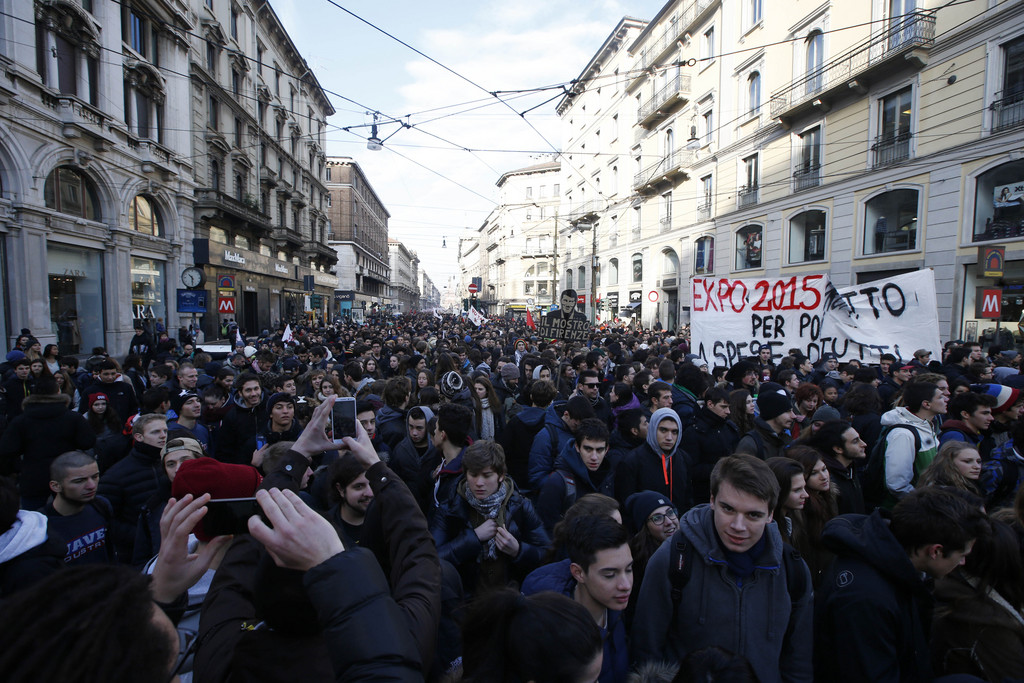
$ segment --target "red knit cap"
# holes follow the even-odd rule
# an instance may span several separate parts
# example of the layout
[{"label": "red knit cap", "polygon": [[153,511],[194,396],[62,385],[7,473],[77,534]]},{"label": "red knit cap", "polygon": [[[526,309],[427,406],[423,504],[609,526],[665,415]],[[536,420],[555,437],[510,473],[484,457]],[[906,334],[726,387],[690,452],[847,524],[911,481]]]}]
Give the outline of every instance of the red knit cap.
[{"label": "red knit cap", "polygon": [[[254,467],[247,465],[223,463],[210,456],[183,461],[179,466],[172,484],[172,494],[177,500],[187,494],[191,494],[196,497],[209,493],[213,499],[248,498],[254,496],[263,478]],[[209,541],[212,537],[204,533],[201,520],[194,531],[196,537],[203,541]]]}]

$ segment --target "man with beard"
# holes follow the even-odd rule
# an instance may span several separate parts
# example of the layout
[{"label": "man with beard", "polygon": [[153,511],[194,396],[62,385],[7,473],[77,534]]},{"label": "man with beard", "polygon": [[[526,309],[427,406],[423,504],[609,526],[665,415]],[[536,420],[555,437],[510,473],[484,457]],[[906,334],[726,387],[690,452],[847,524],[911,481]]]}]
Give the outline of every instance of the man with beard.
[{"label": "man with beard", "polygon": [[115,561],[112,543],[107,542],[112,514],[110,503],[105,499],[97,496],[100,475],[98,465],[94,457],[81,451],[70,451],[59,456],[50,466],[51,481],[49,485],[54,494],[53,499],[42,511],[49,519],[48,528],[66,541],[67,553],[64,558],[65,566],[76,566],[97,563],[111,563]]},{"label": "man with beard", "polygon": [[327,474],[332,499],[336,501],[328,513],[328,517],[339,531],[346,548],[361,544],[363,526],[367,511],[374,498],[374,494],[367,479],[365,467],[352,452],[345,452],[329,466]]}]

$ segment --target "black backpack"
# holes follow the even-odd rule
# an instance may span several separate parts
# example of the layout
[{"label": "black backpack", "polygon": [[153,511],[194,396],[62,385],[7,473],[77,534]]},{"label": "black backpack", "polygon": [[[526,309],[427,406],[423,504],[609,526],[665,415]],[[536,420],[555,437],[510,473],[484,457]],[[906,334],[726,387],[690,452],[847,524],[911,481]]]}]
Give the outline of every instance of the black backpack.
[{"label": "black backpack", "polygon": [[[885,479],[885,456],[887,445],[887,436],[896,429],[905,429],[910,431],[914,438],[915,457],[921,446],[920,434],[916,428],[909,424],[897,423],[883,428],[868,457],[867,463],[862,474],[861,481],[864,499],[868,509],[878,507],[887,498],[888,494]],[[913,480],[916,480],[916,472]]]}]

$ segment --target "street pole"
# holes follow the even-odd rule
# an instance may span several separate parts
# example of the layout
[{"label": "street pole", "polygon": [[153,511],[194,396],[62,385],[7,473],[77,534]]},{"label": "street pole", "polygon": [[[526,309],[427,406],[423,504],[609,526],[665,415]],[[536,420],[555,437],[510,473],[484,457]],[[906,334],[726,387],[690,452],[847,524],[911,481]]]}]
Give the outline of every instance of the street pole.
[{"label": "street pole", "polygon": [[591,280],[591,313],[592,323],[596,328],[597,322],[597,306],[596,302],[597,290],[597,276],[599,265],[597,250],[597,224],[596,220],[592,225],[592,257]]},{"label": "street pole", "polygon": [[552,287],[548,294],[552,302],[558,299],[558,289],[559,273],[557,264],[558,262],[558,242],[557,238],[558,228],[558,213],[559,207],[556,205],[555,210],[553,224],[553,233],[552,252],[553,256],[552,267]]}]

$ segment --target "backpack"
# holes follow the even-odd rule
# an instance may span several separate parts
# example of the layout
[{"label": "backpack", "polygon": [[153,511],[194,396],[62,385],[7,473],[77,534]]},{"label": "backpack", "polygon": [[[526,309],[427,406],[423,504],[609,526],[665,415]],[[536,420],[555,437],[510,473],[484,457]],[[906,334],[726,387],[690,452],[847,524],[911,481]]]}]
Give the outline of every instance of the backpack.
[{"label": "backpack", "polygon": [[921,439],[918,430],[910,424],[897,423],[883,428],[877,440],[868,457],[867,463],[862,474],[861,481],[864,499],[869,508],[878,507],[888,497],[888,491],[885,480],[885,456],[887,445],[887,436],[897,429],[905,429],[910,431],[914,438],[915,458],[917,453],[921,448]]},{"label": "backpack", "polygon": [[744,436],[750,436],[755,441],[757,448],[756,457],[762,461],[766,461],[766,452],[763,437],[758,430],[755,428],[747,432]]},{"label": "backpack", "polygon": [[[673,536],[670,542],[669,577],[671,587],[672,613],[672,624],[676,620],[683,590],[691,577],[694,552],[682,531],[678,530]],[[787,589],[793,604],[810,589],[804,573],[800,568],[803,563],[800,553],[791,545],[783,543],[783,566]],[[787,628],[787,638],[789,633]]]}]

